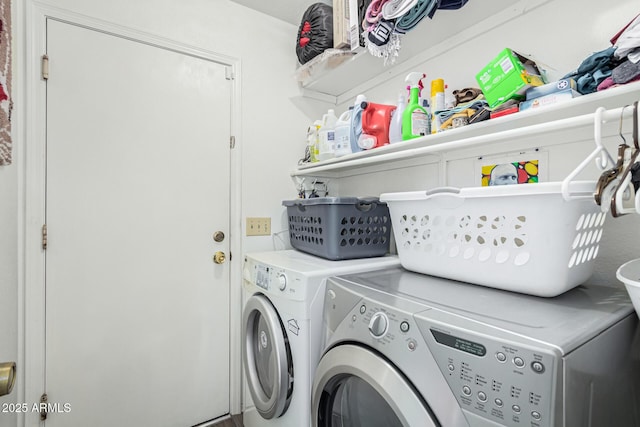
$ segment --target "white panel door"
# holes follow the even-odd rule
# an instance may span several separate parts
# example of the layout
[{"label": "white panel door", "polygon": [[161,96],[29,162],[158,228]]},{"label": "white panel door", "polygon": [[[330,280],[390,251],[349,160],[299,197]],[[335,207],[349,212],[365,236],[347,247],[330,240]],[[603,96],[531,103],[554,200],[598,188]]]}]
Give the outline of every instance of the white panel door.
[{"label": "white panel door", "polygon": [[[47,24],[47,53],[50,59],[50,77],[47,83],[47,170],[46,211],[48,242],[46,252],[46,390],[49,402],[60,406],[47,416],[46,427],[192,426],[229,413],[229,263],[215,264],[211,256],[217,251],[228,253],[231,83],[225,79],[225,66],[208,60],[50,19]],[[226,233],[223,242],[215,242],[212,237],[217,230]]]}]

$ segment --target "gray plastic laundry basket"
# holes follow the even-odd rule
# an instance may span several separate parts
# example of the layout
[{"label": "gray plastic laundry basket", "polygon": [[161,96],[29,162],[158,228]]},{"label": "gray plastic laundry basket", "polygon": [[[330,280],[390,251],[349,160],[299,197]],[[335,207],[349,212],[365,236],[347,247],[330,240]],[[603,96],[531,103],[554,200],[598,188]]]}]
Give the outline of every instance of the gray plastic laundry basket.
[{"label": "gray plastic laundry basket", "polygon": [[290,241],[292,246],[298,250],[332,260],[339,260],[383,256],[388,252],[391,226],[388,206],[377,198],[335,197],[324,197],[322,198],[300,199],[281,202],[287,209]]}]

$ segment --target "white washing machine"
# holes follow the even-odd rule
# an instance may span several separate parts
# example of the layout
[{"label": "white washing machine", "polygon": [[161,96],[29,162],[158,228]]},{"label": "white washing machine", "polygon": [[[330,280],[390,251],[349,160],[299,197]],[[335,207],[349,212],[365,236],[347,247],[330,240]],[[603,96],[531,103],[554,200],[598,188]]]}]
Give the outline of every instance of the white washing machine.
[{"label": "white washing machine", "polygon": [[515,426],[527,427],[640,426],[640,357],[637,316],[624,289],[600,286],[580,286],[555,298],[546,299],[461,283],[395,269],[374,274],[357,274],[327,279],[324,317],[326,344],[312,385],[312,426],[317,427],[402,427]]},{"label": "white washing machine", "polygon": [[327,276],[392,268],[400,265],[398,258],[394,256],[338,261],[330,261],[294,250],[253,253],[245,255],[243,273],[243,363],[245,382],[243,421],[245,427],[305,427],[310,425],[310,389],[314,370],[320,356],[322,311],[324,299],[324,287]]}]

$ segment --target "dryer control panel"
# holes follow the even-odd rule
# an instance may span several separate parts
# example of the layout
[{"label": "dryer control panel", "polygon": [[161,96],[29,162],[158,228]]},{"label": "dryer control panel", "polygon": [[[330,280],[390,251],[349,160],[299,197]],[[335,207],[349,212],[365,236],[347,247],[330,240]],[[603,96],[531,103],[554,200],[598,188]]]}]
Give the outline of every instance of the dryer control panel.
[{"label": "dryer control panel", "polygon": [[462,409],[505,426],[544,426],[553,425],[553,402],[559,358],[549,349],[537,348],[508,340],[501,340],[493,336],[472,333],[467,329],[458,328],[424,319],[417,319],[423,336],[441,371]]},{"label": "dryer control panel", "polygon": [[307,283],[308,282],[304,276],[296,272],[259,262],[252,261],[245,264],[245,281],[254,284],[265,293],[271,295],[280,295],[285,296],[291,300],[302,300],[306,299]]}]

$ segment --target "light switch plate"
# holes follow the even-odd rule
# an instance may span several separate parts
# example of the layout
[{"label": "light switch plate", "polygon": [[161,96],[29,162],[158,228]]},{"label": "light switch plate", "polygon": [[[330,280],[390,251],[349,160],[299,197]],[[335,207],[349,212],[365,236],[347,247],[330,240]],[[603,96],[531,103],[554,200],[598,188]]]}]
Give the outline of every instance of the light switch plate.
[{"label": "light switch plate", "polygon": [[246,236],[269,236],[271,233],[271,217],[246,217]]}]

